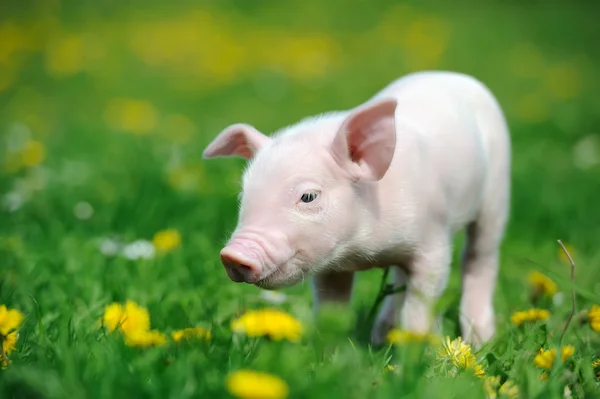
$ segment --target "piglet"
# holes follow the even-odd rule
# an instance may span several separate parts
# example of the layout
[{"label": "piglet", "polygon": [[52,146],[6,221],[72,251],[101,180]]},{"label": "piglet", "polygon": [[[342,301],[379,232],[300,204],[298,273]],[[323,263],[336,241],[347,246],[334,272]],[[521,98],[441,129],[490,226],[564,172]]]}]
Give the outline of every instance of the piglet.
[{"label": "piglet", "polygon": [[355,271],[389,267],[393,285],[406,284],[406,292],[386,297],[372,331],[372,343],[382,344],[392,326],[422,333],[434,330],[433,305],[446,288],[450,271],[453,237],[461,228],[466,230],[466,244],[463,250],[460,322],[463,338],[478,347],[490,339],[495,331],[493,298],[499,266],[499,250],[509,213],[511,145],[507,123],[498,102],[486,86],[471,76],[446,71],[426,71],[406,75],[392,82],[365,102],[350,110],[330,112],[307,118],[267,136],[248,124],[233,124],[221,132],[204,150],[203,158],[238,156],[250,161],[243,175],[238,224],[219,257],[230,279],[268,289],[293,285],[311,277],[316,308],[325,301],[346,302],[350,301]]}]

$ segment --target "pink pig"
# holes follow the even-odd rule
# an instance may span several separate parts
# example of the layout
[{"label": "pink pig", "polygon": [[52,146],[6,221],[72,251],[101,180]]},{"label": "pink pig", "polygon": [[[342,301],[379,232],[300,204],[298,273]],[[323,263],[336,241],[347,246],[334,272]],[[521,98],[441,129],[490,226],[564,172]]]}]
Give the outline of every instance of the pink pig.
[{"label": "pink pig", "polygon": [[493,298],[499,266],[499,251],[509,211],[511,150],[508,127],[500,107],[492,93],[476,78],[453,72],[427,71],[407,75],[393,82],[363,104],[348,111],[332,112],[308,118],[268,136],[247,124],[234,124],[222,131],[205,149],[202,157],[240,156],[250,161],[245,172],[237,227],[219,256],[231,280],[270,289],[296,284],[311,275],[316,308],[324,301],[349,302],[355,272],[376,267],[390,267],[394,285],[407,284],[406,292],[386,297],[372,333],[372,343],[381,344],[391,328],[397,326],[416,332],[426,332],[434,329],[433,304],[445,290],[450,270],[453,234],[466,227],[467,240],[462,261],[462,290],[460,323],[464,339],[478,347],[492,337],[495,331]]}]

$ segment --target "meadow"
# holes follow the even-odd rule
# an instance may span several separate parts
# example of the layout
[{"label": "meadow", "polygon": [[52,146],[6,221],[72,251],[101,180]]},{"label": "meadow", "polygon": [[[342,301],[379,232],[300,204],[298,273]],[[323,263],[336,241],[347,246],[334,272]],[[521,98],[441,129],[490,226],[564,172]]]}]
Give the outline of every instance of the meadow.
[{"label": "meadow", "polygon": [[[338,1],[267,2],[225,1],[136,2],[55,0],[10,0],[0,3],[0,364],[0,399],[111,398],[439,398],[591,398],[600,397],[600,97],[599,4],[585,1],[518,2],[514,1]],[[461,235],[456,240],[456,255],[449,287],[437,306],[444,328],[434,337],[395,332],[386,348],[371,348],[365,339],[370,311],[381,288],[381,270],[359,273],[350,308],[328,308],[314,318],[309,283],[270,293],[229,280],[219,260],[219,251],[235,224],[243,160],[201,160],[202,149],[228,124],[245,121],[268,133],[313,114],[356,106],[401,74],[428,69],[446,69],[472,74],[491,88],[504,108],[511,128],[513,150],[511,216],[502,249],[501,268],[495,299],[498,334],[478,352],[459,340],[458,317]],[[562,240],[575,263],[575,280],[571,281],[571,263],[557,241]],[[573,295],[576,309],[569,324]]]}]

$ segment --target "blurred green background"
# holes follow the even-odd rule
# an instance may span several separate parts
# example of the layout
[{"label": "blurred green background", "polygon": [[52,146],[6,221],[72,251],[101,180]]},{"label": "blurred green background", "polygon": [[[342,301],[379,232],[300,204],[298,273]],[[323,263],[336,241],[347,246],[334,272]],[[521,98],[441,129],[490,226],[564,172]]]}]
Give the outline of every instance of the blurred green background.
[{"label": "blurred green background", "polygon": [[[600,47],[600,2],[584,1],[315,1],[143,1],[7,0],[0,2],[0,256],[1,299],[28,311],[38,310],[59,331],[67,305],[77,321],[93,319],[108,301],[133,298],[163,312],[158,328],[176,324],[177,316],[168,312],[168,303],[211,303],[221,314],[234,313],[243,299],[257,295],[257,288],[230,283],[219,261],[218,252],[236,222],[239,183],[244,162],[240,160],[201,160],[202,149],[230,123],[247,122],[267,134],[309,115],[356,106],[396,78],[413,71],[442,68],[472,74],[491,88],[504,108],[511,128],[514,158],[511,220],[504,245],[499,310],[507,311],[526,296],[524,271],[535,268],[556,278],[569,275],[555,241],[560,238],[569,244],[577,260],[580,293],[590,298],[600,295],[600,183]],[[128,261],[104,255],[98,246],[107,236],[130,242],[149,238],[166,227],[180,231],[183,247],[169,258],[133,266]],[[359,297],[372,302],[379,273],[362,273],[357,289]],[[302,299],[294,304],[308,315],[311,295],[306,285],[288,290]],[[460,285],[454,274],[448,294],[455,299]],[[34,361],[44,356],[33,351],[23,354]]]}]

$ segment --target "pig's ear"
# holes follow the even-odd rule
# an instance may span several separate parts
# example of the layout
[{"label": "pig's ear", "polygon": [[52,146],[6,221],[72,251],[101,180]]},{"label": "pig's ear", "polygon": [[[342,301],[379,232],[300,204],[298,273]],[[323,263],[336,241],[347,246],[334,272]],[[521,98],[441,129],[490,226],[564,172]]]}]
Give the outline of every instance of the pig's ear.
[{"label": "pig's ear", "polygon": [[205,149],[202,154],[203,158],[223,157],[232,156],[237,156],[242,157],[248,160],[252,159],[255,153],[271,139],[250,125],[240,123],[231,125],[222,131]]},{"label": "pig's ear", "polygon": [[345,119],[336,135],[332,145],[332,154],[338,164],[349,172],[354,179],[362,179],[374,181],[380,180],[386,173],[391,163],[394,154],[396,142],[395,113],[397,101],[391,98],[387,98],[368,103],[357,108]]}]

